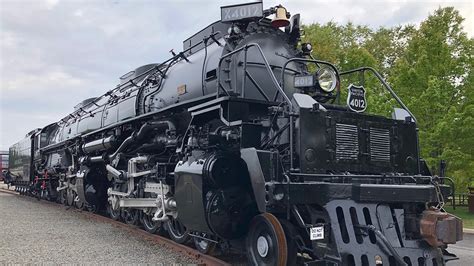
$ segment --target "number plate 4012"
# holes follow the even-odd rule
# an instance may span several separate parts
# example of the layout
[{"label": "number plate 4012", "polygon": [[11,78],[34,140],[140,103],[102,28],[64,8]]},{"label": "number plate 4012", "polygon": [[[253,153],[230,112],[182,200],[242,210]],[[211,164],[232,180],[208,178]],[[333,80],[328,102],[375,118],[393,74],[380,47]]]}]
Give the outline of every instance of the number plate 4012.
[{"label": "number plate 4012", "polygon": [[366,96],[366,92],[363,86],[356,86],[352,84],[348,87],[347,105],[349,109],[355,112],[363,112],[366,110],[367,106]]}]

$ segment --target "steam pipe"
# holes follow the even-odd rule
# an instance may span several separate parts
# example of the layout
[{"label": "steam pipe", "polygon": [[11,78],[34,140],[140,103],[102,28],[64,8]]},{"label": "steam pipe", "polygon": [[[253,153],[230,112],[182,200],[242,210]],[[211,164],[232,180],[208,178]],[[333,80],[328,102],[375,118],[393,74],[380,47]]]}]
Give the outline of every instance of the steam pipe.
[{"label": "steam pipe", "polygon": [[135,132],[133,133],[126,139],[122,143],[119,147],[113,154],[109,156],[109,159],[112,160],[122,151],[133,141],[135,134]]},{"label": "steam pipe", "polygon": [[151,131],[155,129],[160,129],[161,126],[164,130],[175,130],[175,127],[173,123],[169,121],[161,121],[159,122],[147,122],[142,125],[138,132],[134,131],[128,138],[126,138],[115,152],[109,156],[109,159],[112,160],[120,153],[129,147],[130,144],[135,142],[139,143],[144,140],[145,136]]},{"label": "steam pipe", "polygon": [[91,163],[104,162],[104,160],[103,156],[96,156],[94,157],[90,157],[89,160]]},{"label": "steam pipe", "polygon": [[112,165],[107,164],[106,166],[106,170],[115,177],[119,179],[123,179],[124,174],[123,172],[118,170],[111,166]]}]

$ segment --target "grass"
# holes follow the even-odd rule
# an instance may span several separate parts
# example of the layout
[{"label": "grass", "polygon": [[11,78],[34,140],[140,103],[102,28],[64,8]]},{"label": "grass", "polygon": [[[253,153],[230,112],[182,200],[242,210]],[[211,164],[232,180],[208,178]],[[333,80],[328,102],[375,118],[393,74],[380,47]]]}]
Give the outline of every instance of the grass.
[{"label": "grass", "polygon": [[474,213],[469,213],[468,208],[469,207],[464,207],[458,206],[457,205],[455,210],[451,207],[453,206],[445,206],[444,208],[446,211],[459,217],[463,220],[463,227],[466,228],[474,229]]}]

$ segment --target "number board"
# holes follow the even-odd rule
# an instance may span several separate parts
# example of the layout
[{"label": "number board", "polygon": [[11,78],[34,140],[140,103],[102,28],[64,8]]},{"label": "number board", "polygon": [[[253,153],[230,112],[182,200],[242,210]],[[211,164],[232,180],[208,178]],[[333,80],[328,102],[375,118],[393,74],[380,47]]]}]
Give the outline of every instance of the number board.
[{"label": "number board", "polygon": [[312,75],[302,75],[298,76],[295,76],[294,79],[294,87],[300,88],[301,87],[310,87],[314,86],[314,76]]},{"label": "number board", "polygon": [[263,2],[257,2],[255,3],[251,3],[235,5],[221,7],[221,22],[229,22],[246,19],[257,18],[263,18]]},{"label": "number board", "polygon": [[366,96],[366,92],[363,86],[358,86],[351,84],[348,88],[347,105],[349,109],[355,112],[363,112],[366,110],[367,106]]}]

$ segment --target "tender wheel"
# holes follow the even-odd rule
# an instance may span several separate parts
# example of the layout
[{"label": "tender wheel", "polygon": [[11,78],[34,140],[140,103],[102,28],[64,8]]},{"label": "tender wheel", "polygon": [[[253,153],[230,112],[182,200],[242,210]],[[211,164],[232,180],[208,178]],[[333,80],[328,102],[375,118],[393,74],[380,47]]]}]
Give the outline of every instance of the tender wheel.
[{"label": "tender wheel", "polygon": [[190,237],[189,234],[183,224],[178,221],[178,220],[171,218],[165,223],[165,225],[166,229],[169,234],[170,238],[174,241],[180,244],[183,244],[189,241]]},{"label": "tender wheel", "polygon": [[50,201],[50,196],[48,191],[47,190],[43,190],[42,188],[40,195],[41,193],[41,199],[44,199]]},{"label": "tender wheel", "polygon": [[162,229],[162,223],[159,221],[152,221],[153,215],[149,215],[145,213],[142,213],[141,222],[145,230],[146,231],[153,234],[157,233],[161,233]]},{"label": "tender wheel", "polygon": [[194,244],[197,250],[202,253],[205,254],[213,254],[217,245],[216,242],[214,242],[197,237],[193,237]]},{"label": "tender wheel", "polygon": [[246,245],[249,263],[251,265],[272,265],[285,266],[287,263],[287,256],[288,254],[285,233],[280,223],[276,217],[269,213],[264,213],[253,218],[253,219],[250,225],[250,229],[247,236]]},{"label": "tender wheel", "polygon": [[41,199],[41,190],[37,188],[36,187],[34,194],[34,195],[39,202]]}]

